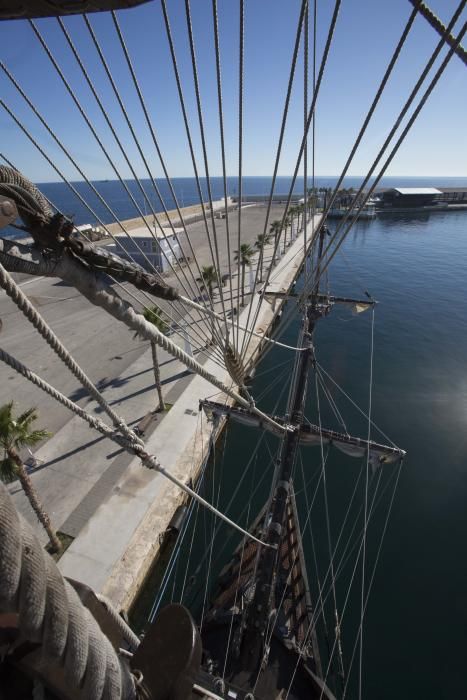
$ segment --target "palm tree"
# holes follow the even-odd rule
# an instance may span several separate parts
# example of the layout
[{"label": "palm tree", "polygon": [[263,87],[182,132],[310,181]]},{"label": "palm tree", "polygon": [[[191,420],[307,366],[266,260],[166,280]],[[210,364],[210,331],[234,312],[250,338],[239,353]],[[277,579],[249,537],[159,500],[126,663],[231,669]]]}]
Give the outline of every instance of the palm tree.
[{"label": "palm tree", "polygon": [[270,234],[260,234],[258,235],[254,245],[260,252],[259,264],[260,268],[260,281],[262,281],[263,275],[264,250],[264,247],[270,243],[271,238]]},{"label": "palm tree", "polygon": [[290,212],[289,212],[284,221],[284,254],[285,252],[287,241],[287,228],[292,226],[292,221],[290,216]]},{"label": "palm tree", "polygon": [[[300,224],[301,224],[303,229],[304,204],[298,204],[296,208],[297,214],[297,237],[300,229]],[[302,218],[301,223],[300,220],[300,215]]]},{"label": "palm tree", "polygon": [[213,295],[213,289],[219,285],[219,278],[214,266],[210,265],[208,266],[203,266],[201,270],[201,277],[197,278],[197,282],[201,282],[200,291],[207,290],[209,295],[212,301]]},{"label": "palm tree", "polygon": [[[166,334],[169,328],[168,324],[164,317],[163,313],[158,306],[153,306],[144,309],[143,314],[144,318],[150,323],[154,325],[161,333]],[[162,393],[161,383],[160,370],[157,352],[157,344],[151,340],[150,342],[151,346],[155,384],[158,395],[159,403],[158,410],[162,412],[166,408]]]},{"label": "palm tree", "polygon": [[[201,283],[200,287],[201,291],[207,290],[211,304],[213,306],[213,293],[214,287],[219,287],[219,277],[214,266],[210,265],[201,267],[201,277],[197,278],[197,282]],[[215,322],[213,317],[211,317],[211,324],[212,342],[215,343]]]},{"label": "palm tree", "polygon": [[0,462],[0,477],[3,482],[8,483],[18,478],[27,498],[39,521],[45,529],[48,535],[53,552],[60,552],[61,544],[51,524],[50,518],[44,510],[21,458],[19,452],[20,448],[33,446],[51,435],[44,429],[31,430],[32,423],[37,419],[36,409],[31,408],[15,418],[13,414],[13,401],[0,407],[0,445],[4,451],[3,458]]},{"label": "palm tree", "polygon": [[271,264],[273,267],[275,264],[275,259],[276,253],[279,248],[277,241],[278,237],[280,237],[281,229],[281,222],[277,220],[271,223],[270,229],[269,233],[274,237],[274,247],[273,258]]},{"label": "palm tree", "polygon": [[245,243],[240,245],[240,250],[235,251],[235,262],[240,262],[242,269],[242,296],[241,305],[244,306],[245,275],[245,270],[246,266],[251,264],[251,259],[254,254],[254,250],[250,244]]},{"label": "palm tree", "polygon": [[290,226],[290,243],[293,239],[294,221],[297,214],[297,208],[298,207],[294,206],[289,208],[288,213],[288,218]]},{"label": "palm tree", "polygon": [[308,216],[309,218],[313,209],[316,209],[318,203],[318,199],[316,195],[314,194],[313,194],[308,197],[307,202],[308,212]]}]

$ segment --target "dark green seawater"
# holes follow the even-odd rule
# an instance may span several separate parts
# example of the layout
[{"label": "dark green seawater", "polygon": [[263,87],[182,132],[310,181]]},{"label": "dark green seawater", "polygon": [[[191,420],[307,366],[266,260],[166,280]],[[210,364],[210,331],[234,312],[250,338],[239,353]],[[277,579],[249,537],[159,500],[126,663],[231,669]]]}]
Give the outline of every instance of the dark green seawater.
[{"label": "dark green seawater", "polygon": [[[467,697],[465,658],[467,647],[467,561],[464,555],[467,526],[467,296],[466,291],[467,237],[467,212],[389,215],[356,225],[344,246],[345,259],[338,255],[328,277],[332,294],[362,296],[365,288],[379,301],[375,314],[374,353],[373,421],[407,452],[371,592],[364,625],[363,696],[368,700]],[[205,496],[225,508],[249,461],[251,466],[228,514],[246,523],[248,500],[260,478],[265,477],[251,504],[250,517],[268,495],[267,479],[277,444],[273,437],[263,442],[256,459],[250,459],[257,440],[255,431],[232,425],[217,447],[217,457],[206,478]],[[318,361],[361,407],[368,407],[371,312],[357,316],[336,306],[328,318],[319,322],[316,337]],[[213,524],[209,516],[199,511],[193,549],[189,559],[191,530],[166,590],[166,599],[180,599],[187,560],[191,565],[183,600],[201,612],[210,559],[202,556],[208,550]],[[332,545],[336,543],[362,462],[331,451],[327,464],[329,505]],[[290,380],[290,352],[276,349],[263,359],[254,382],[255,396],[265,392],[262,406],[268,410],[284,408],[287,393],[279,394]],[[396,476],[396,467],[387,465],[381,475],[376,494],[377,507],[369,529],[367,552],[367,584],[371,575]],[[344,664],[348,669],[359,622],[361,577],[359,563],[342,621]],[[322,576],[328,556],[322,490],[318,492],[312,520],[318,567]],[[335,561],[340,561],[346,540],[356,541],[362,522],[363,483],[361,479]],[[215,539],[214,555],[208,572],[213,581],[239,539],[222,528]],[[368,423],[335,391],[333,395],[350,431],[365,438]],[[300,454],[310,495],[319,475],[320,448],[309,448]],[[337,580],[338,609],[343,610],[356,556],[356,550]],[[307,530],[304,542],[312,591],[316,594],[311,541]],[[289,306],[292,321],[282,338],[294,344],[300,320]],[[348,697],[357,697],[358,650],[349,681]],[[322,424],[340,428],[321,395]],[[302,511],[306,511],[300,465],[296,478],[297,500]],[[316,421],[316,399],[312,382],[306,415]],[[379,473],[370,481],[369,498],[371,503]],[[332,637],[332,606],[327,611]],[[374,429],[371,438],[386,442]]]}]

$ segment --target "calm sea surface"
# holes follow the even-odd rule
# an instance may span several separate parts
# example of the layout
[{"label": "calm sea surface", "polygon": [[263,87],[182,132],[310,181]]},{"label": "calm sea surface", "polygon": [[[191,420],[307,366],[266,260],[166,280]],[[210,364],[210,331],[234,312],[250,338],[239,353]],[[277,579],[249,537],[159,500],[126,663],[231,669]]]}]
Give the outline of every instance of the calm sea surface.
[{"label": "calm sea surface", "polygon": [[[467,558],[465,554],[467,516],[467,212],[385,216],[356,225],[344,246],[345,259],[338,255],[328,276],[331,293],[361,296],[366,288],[379,302],[375,313],[373,419],[407,453],[374,581],[364,629],[364,697],[369,700],[467,697]],[[369,359],[371,312],[356,317],[336,306],[329,317],[318,324],[316,339],[318,360],[360,406],[368,407]],[[254,432],[232,426],[226,436],[226,448],[216,461],[217,476],[221,473],[225,488],[219,504],[224,507],[251,456],[257,437]],[[329,499],[332,539],[335,544],[361,463],[338,454],[329,456]],[[263,405],[271,411],[290,375],[290,358],[287,350],[270,352],[258,369],[254,393],[266,392]],[[192,562],[193,578],[188,583],[185,599],[202,601],[207,571],[193,567],[210,538],[212,523],[200,512]],[[386,467],[376,492],[383,495],[374,518],[375,529],[368,542],[368,573],[370,577],[394,481],[394,467]],[[239,518],[253,485],[269,468],[276,444],[272,438],[254,461],[230,513]],[[359,618],[360,577],[358,573],[342,623],[345,665],[348,669]],[[42,188],[57,206],[81,223],[92,219],[66,192],[63,185],[49,185]],[[95,184],[120,218],[136,216],[120,186],[111,181]],[[467,178],[386,178],[383,186],[467,186]],[[350,431],[366,436],[367,422],[336,392],[333,395]],[[327,548],[322,507],[318,503],[313,522],[318,565],[322,573]],[[310,447],[301,453],[305,479],[312,479],[309,489],[315,488],[320,451]],[[193,179],[174,180],[181,201],[185,206],[196,201]],[[268,192],[267,178],[245,178],[244,193]],[[339,607],[342,612],[352,569],[346,566],[338,582]],[[178,599],[183,586],[182,563],[167,595]],[[308,533],[304,539],[311,586],[315,594],[311,542]],[[300,323],[296,316],[282,337],[294,344]],[[322,396],[322,422],[339,428]],[[316,399],[312,383],[308,411],[311,420],[316,419]],[[228,558],[226,551],[210,564],[213,576]],[[222,196],[221,179],[213,178],[213,197]],[[358,512],[354,508],[344,530],[349,536]],[[317,178],[317,186],[332,185],[336,178]],[[281,178],[275,191],[286,192],[288,179]],[[268,491],[266,485],[255,498],[260,505]],[[370,487],[370,501],[376,487],[378,473]],[[348,178],[346,187],[358,185],[358,179]],[[230,193],[235,193],[236,179],[229,180]],[[115,218],[101,210],[104,222]],[[218,499],[210,485],[206,496]],[[182,558],[188,559],[189,538]],[[226,539],[219,534],[218,551]],[[373,439],[385,441],[378,433],[372,432]],[[298,494],[299,504],[304,507],[303,494]],[[359,486],[357,500],[361,503],[362,492]],[[284,395],[277,410],[284,406]],[[77,186],[85,194],[85,185]]]}]

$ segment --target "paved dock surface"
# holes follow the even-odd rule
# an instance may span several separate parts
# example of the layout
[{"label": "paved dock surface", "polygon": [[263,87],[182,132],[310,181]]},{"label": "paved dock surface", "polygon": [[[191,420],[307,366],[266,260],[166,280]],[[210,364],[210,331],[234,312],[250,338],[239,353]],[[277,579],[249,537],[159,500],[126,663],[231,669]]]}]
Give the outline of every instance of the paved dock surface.
[{"label": "paved dock surface", "polygon": [[[160,475],[141,468],[139,462],[93,431],[77,417],[72,417],[61,407],[5,366],[0,365],[0,380],[3,386],[12,386],[11,392],[3,393],[5,400],[14,398],[22,409],[36,404],[40,410],[40,425],[55,433],[35,454],[42,464],[31,473],[35,486],[56,527],[75,539],[60,563],[63,572],[109,594],[118,606],[128,607],[136,593],[158,546],[158,533],[163,532],[181,496],[180,490]],[[148,344],[137,341],[126,327],[91,305],[73,289],[56,280],[40,278],[22,281],[22,287],[118,413],[131,425],[135,425],[156,406],[157,398],[153,385],[152,362]],[[213,393],[213,388],[204,380],[187,372],[186,367],[159,349],[163,387],[166,401],[175,404],[167,414],[155,414],[147,444],[148,451],[154,453],[165,467],[185,481],[196,472],[205,452],[211,428],[198,412],[198,399]],[[102,418],[101,408],[95,407],[75,380],[11,302],[4,295],[0,297],[0,316],[3,320],[2,346],[65,393]],[[298,238],[274,269],[274,287],[287,288],[295,277],[303,241]],[[242,242],[253,241],[259,233],[258,224],[264,221],[265,207],[248,207],[243,211]],[[35,519],[19,486],[12,483],[10,489],[19,508],[32,523]],[[214,363],[207,350],[196,358],[224,381],[229,377]],[[273,315],[270,303],[264,303],[256,326],[267,327]],[[198,222],[192,232],[194,241],[205,236]],[[199,251],[201,264],[210,264],[203,251]],[[275,208],[270,221],[279,218],[282,209]],[[227,269],[226,247],[220,248]],[[37,533],[44,542],[44,534],[38,526]],[[266,248],[266,261],[273,251]]]}]

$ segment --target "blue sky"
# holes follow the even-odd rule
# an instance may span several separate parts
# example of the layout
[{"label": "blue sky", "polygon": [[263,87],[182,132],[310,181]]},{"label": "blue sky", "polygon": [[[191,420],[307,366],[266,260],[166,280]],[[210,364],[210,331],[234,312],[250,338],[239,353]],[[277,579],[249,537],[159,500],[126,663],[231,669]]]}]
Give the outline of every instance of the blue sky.
[{"label": "blue sky", "polygon": [[[408,0],[343,0],[316,113],[316,174],[339,174],[412,7]],[[244,175],[267,175],[272,172],[300,5],[299,0],[245,0]],[[27,22],[1,22],[1,59],[90,179],[115,179],[115,173],[76,108]],[[171,177],[193,175],[160,4],[157,0],[118,16]],[[389,175],[438,175],[467,176],[467,70],[455,56],[388,171]],[[437,41],[437,35],[422,17],[418,17],[375,117],[348,173],[356,175],[366,172]],[[192,0],[192,13],[211,175],[221,175],[211,1]],[[238,174],[238,1],[218,0],[228,174]],[[157,177],[163,174],[109,14],[89,15],[149,164],[151,174]],[[118,171],[125,177],[132,177],[55,19],[38,20],[37,24],[78,99],[105,144]],[[65,19],[66,25],[139,177],[148,175],[120,111],[81,16]],[[31,179],[41,182],[61,179],[1,107],[0,120],[3,153]],[[204,175],[183,0],[167,0],[200,173]],[[41,125],[1,70],[0,91],[3,99],[68,178],[83,179]],[[303,128],[303,57],[300,53],[279,175],[293,172]],[[334,2],[318,0],[317,53],[320,60]],[[430,0],[430,6],[446,24],[458,3],[453,0]],[[466,9],[457,27],[467,19]]]}]

